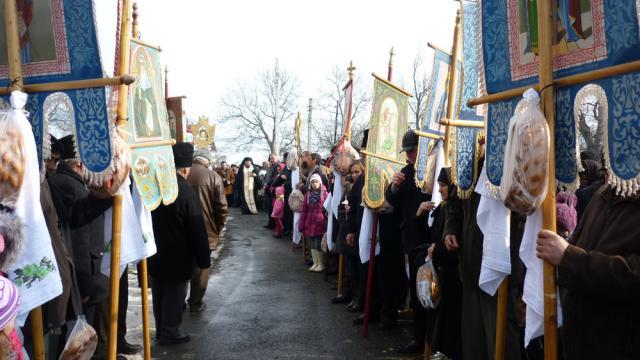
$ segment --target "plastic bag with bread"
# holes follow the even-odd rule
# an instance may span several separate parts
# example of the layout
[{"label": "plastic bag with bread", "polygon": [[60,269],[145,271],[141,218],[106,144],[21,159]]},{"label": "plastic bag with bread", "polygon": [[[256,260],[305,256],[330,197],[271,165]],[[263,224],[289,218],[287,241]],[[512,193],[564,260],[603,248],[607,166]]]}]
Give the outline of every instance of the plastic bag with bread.
[{"label": "plastic bag with bread", "polygon": [[428,256],[425,263],[418,270],[416,278],[416,287],[419,300],[422,306],[426,309],[435,309],[438,305],[440,300],[441,290],[440,292],[439,280],[433,264],[432,258]]},{"label": "plastic bag with bread", "polygon": [[68,338],[62,353],[60,356],[59,360],[90,360],[96,350],[98,338],[95,330],[86,322],[85,318],[81,314],[78,318]]},{"label": "plastic bag with bread", "polygon": [[521,106],[510,120],[507,144],[505,148],[503,172],[500,188],[500,196],[506,207],[520,214],[530,215],[541,205],[547,194],[549,157],[550,147],[549,128],[545,118],[539,106],[540,100],[538,93],[534,89],[530,89],[525,92]]}]

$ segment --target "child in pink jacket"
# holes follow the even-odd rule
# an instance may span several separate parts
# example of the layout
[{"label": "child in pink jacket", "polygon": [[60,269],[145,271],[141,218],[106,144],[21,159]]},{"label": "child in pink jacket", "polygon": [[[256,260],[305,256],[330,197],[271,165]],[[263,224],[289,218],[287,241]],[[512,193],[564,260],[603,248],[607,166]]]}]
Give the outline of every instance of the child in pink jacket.
[{"label": "child in pink jacket", "polygon": [[322,238],[326,231],[327,227],[327,216],[323,206],[328,194],[327,190],[323,186],[321,178],[318,174],[314,174],[310,180],[310,188],[305,197],[301,207],[298,228],[304,236],[308,246],[311,250],[314,265],[310,267],[309,271],[316,272],[321,272],[325,270],[324,263],[324,254],[321,250],[321,246]]},{"label": "child in pink jacket", "polygon": [[271,216],[275,221],[276,226],[274,230],[273,236],[277,238],[282,237],[283,224],[282,220],[284,216],[285,202],[285,190],[284,186],[279,186],[275,188],[275,197]]}]

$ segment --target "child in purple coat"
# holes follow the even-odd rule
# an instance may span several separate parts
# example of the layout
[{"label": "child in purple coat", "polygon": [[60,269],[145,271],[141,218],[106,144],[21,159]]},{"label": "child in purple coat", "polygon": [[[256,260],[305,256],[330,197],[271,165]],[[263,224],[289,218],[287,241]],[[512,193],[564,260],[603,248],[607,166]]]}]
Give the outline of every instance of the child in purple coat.
[{"label": "child in purple coat", "polygon": [[316,272],[322,272],[325,270],[324,263],[324,254],[321,250],[321,242],[327,228],[327,216],[324,209],[324,203],[328,195],[327,189],[323,186],[321,178],[318,174],[314,174],[310,179],[310,188],[306,195],[300,211],[300,219],[298,224],[298,228],[304,236],[308,246],[311,250],[313,261],[313,266],[309,267],[309,271]]}]

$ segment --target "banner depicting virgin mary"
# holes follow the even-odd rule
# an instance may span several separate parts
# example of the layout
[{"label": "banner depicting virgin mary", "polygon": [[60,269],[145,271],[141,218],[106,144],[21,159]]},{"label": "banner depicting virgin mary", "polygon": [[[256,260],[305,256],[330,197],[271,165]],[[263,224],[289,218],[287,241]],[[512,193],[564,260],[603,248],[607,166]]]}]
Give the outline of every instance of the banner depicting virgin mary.
[{"label": "banner depicting virgin mary", "polygon": [[404,155],[400,154],[402,138],[407,129],[408,109],[408,98],[410,94],[388,82],[374,75],[374,97],[369,125],[369,135],[367,147],[367,151],[364,193],[364,203],[371,208],[377,208],[383,205],[385,188],[390,182],[394,173],[399,172],[404,165]]},{"label": "banner depicting virgin mary", "polygon": [[153,210],[162,203],[168,205],[176,199],[178,193],[172,149],[168,142],[164,145],[153,145],[158,142],[171,140],[171,132],[169,128],[167,111],[162,84],[159,49],[131,39],[131,75],[136,76],[137,80],[129,88],[129,120],[127,124],[127,141],[134,148],[132,152],[132,173],[143,203],[149,210]]}]

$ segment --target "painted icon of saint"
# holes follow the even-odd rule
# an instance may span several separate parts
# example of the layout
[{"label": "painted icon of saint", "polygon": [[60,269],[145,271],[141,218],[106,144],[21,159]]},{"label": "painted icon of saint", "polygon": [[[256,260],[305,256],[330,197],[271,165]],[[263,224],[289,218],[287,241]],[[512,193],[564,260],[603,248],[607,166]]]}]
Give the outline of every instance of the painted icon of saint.
[{"label": "painted icon of saint", "polygon": [[136,54],[133,72],[138,78],[133,90],[133,105],[135,121],[136,138],[156,138],[162,136],[160,124],[160,113],[154,87],[155,73],[149,56],[143,48]]}]

